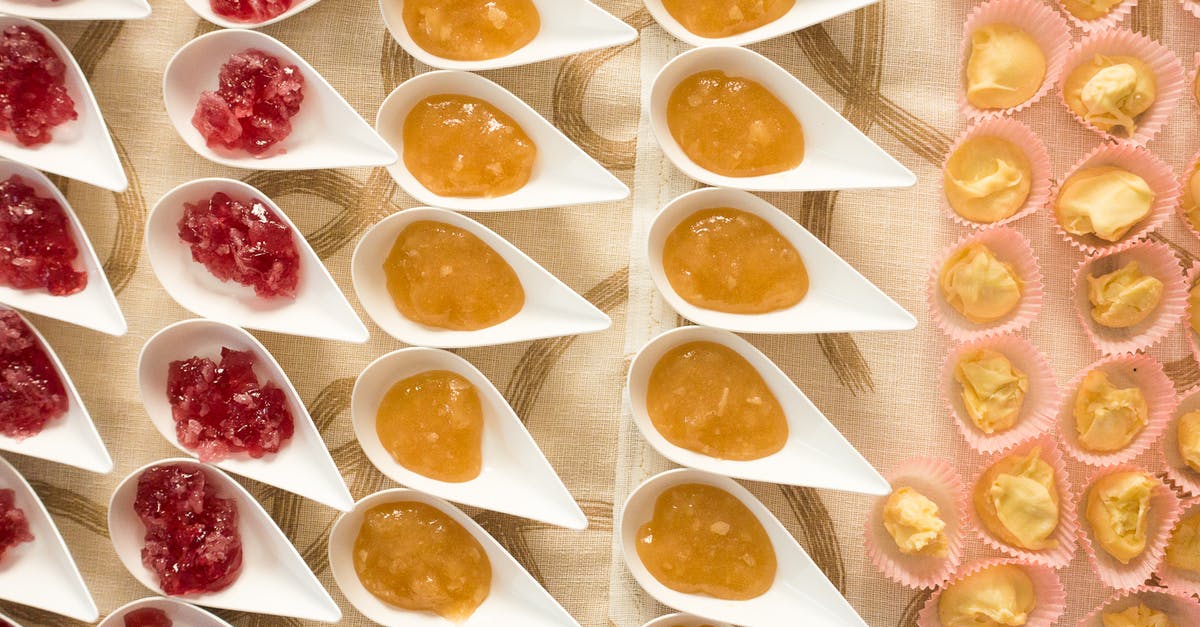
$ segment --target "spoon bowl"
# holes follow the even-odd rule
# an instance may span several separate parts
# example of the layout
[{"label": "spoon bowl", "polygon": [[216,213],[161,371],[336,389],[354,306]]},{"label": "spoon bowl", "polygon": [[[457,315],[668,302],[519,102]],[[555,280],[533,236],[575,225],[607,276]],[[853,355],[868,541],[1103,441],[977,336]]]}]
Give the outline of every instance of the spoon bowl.
[{"label": "spoon bowl", "polygon": [[774,21],[744,32],[724,37],[707,37],[695,34],[688,30],[666,10],[662,0],[644,0],[646,8],[659,25],[671,35],[693,46],[709,46],[713,45],[744,46],[792,33],[833,18],[879,2],[879,0],[798,0],[789,11]]},{"label": "spoon bowl", "polygon": [[112,611],[97,627],[124,627],[124,619],[125,615],[136,610],[147,608],[152,608],[162,610],[172,622],[183,627],[232,627],[229,623],[199,607],[169,597],[148,597],[128,603]]},{"label": "spoon bowl", "polygon": [[676,613],[665,615],[647,622],[643,627],[735,627],[731,624],[707,619],[682,613]]},{"label": "spoon bowl", "polygon": [[186,4],[201,18],[219,27],[229,29],[258,29],[281,21],[299,13],[317,4],[320,0],[300,0],[293,2],[289,8],[277,16],[258,22],[249,22],[239,21],[220,15],[213,10],[210,0],[185,0]]},{"label": "spoon bowl", "polygon": [[0,13],[43,21],[69,20],[74,21],[115,20],[137,20],[147,18],[151,13],[151,5],[145,0],[0,0]]}]

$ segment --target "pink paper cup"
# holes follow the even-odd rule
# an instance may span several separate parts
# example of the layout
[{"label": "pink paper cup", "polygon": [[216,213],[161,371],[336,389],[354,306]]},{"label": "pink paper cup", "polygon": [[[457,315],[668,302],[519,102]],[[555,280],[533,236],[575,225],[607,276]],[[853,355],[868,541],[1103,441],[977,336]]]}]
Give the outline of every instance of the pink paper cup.
[{"label": "pink paper cup", "polygon": [[[1196,311],[1190,299],[1187,301],[1187,309],[1183,322],[1185,335],[1187,336],[1189,346],[1194,359],[1200,363],[1200,337],[1191,325],[1191,320],[1196,316],[1200,316],[1200,311]],[[1190,290],[1196,286],[1200,280],[1200,262],[1195,262],[1187,272],[1185,281]]]},{"label": "pink paper cup", "polygon": [[1200,3],[1195,0],[1181,0],[1182,7],[1194,16],[1200,19]]},{"label": "pink paper cup", "polygon": [[[1039,564],[1032,564],[1012,559],[986,559],[961,566],[948,583],[947,587],[973,574],[1001,565],[1014,565],[1021,568],[1031,580],[1034,588],[1035,606],[1027,618],[1026,627],[1047,627],[1056,623],[1062,616],[1065,610],[1065,591],[1060,579],[1053,569]],[[944,587],[934,591],[917,615],[917,627],[943,627],[938,615],[938,606]]]},{"label": "pink paper cup", "polygon": [[1197,600],[1177,591],[1156,587],[1142,586],[1135,589],[1119,592],[1092,612],[1078,623],[1078,627],[1104,627],[1103,615],[1107,613],[1119,612],[1143,603],[1154,610],[1166,613],[1173,625],[1200,625],[1200,604]]},{"label": "pink paper cup", "polygon": [[1066,9],[1061,0],[1056,1],[1063,13],[1072,25],[1080,28],[1087,33],[1114,27],[1127,17],[1136,5],[1138,0],[1125,0],[1113,8],[1109,13],[1102,17],[1090,20],[1081,19],[1075,16]]},{"label": "pink paper cup", "polygon": [[1200,497],[1200,474],[1187,465],[1179,451],[1178,422],[1183,415],[1200,409],[1200,386],[1196,386],[1181,394],[1168,424],[1164,430],[1163,442],[1161,450],[1163,467],[1168,481],[1186,496]]},{"label": "pink paper cup", "polygon": [[[1020,233],[1010,227],[999,227],[980,230],[966,236],[942,251],[930,272],[927,297],[935,324],[955,344],[1014,332],[1029,326],[1039,313],[1043,298],[1043,281],[1037,258],[1028,240]],[[939,281],[939,275],[944,265],[955,252],[972,243],[979,243],[989,248],[998,259],[1010,265],[1022,284],[1022,293],[1020,301],[1014,310],[999,320],[986,323],[976,323],[969,320],[950,305],[943,296]]]},{"label": "pink paper cup", "polygon": [[[989,117],[1008,115],[1024,110],[1045,96],[1058,81],[1069,51],[1070,43],[1070,28],[1062,16],[1039,0],[990,0],[977,6],[966,19],[960,53],[959,94],[960,110],[964,116],[973,121]],[[971,51],[971,35],[980,28],[997,23],[1008,24],[1021,29],[1037,42],[1046,58],[1046,72],[1042,85],[1034,95],[1019,105],[1005,109],[979,109],[968,102],[966,95],[966,70]]]},{"label": "pink paper cup", "polygon": [[[1025,442],[1004,453],[987,457],[973,475],[964,495],[964,499],[967,503],[968,521],[985,545],[1008,556],[1024,561],[1056,569],[1064,566],[1072,560],[1076,552],[1079,524],[1075,507],[1076,499],[1071,487],[1065,461],[1050,435]],[[1054,548],[1032,551],[1010,545],[994,535],[979,518],[972,500],[973,491],[986,471],[996,463],[1010,456],[1026,455],[1035,447],[1041,449],[1040,457],[1054,469],[1056,486],[1059,497],[1059,523],[1052,536],[1057,544]]]},{"label": "pink paper cup", "polygon": [[[1178,183],[1179,191],[1176,205],[1178,214],[1182,222],[1191,234],[1198,239],[1200,239],[1200,230],[1197,225],[1193,224],[1187,214],[1186,200],[1189,194],[1190,180],[1192,176],[1200,167],[1200,151],[1191,158],[1185,169],[1178,178]],[[1193,199],[1194,202],[1200,199]]]},{"label": "pink paper cup", "polygon": [[[1035,438],[1051,430],[1054,425],[1061,397],[1053,371],[1046,357],[1029,341],[1015,334],[983,338],[952,347],[944,362],[939,377],[939,390],[959,432],[970,447],[978,453],[990,454],[1006,450],[1024,441]],[[977,427],[969,415],[962,398],[962,387],[954,376],[957,365],[963,356],[979,349],[990,349],[1005,355],[1016,369],[1028,376],[1028,389],[1016,422],[1011,429],[988,435]]]},{"label": "pink paper cup", "polygon": [[[1161,563],[1169,535],[1180,515],[1178,498],[1170,488],[1151,474],[1156,484],[1150,499],[1150,507],[1147,517],[1147,542],[1145,550],[1128,564],[1122,564],[1097,544],[1089,524],[1085,522],[1082,526],[1081,542],[1094,572],[1105,585],[1118,590],[1132,590],[1142,585]],[[1081,493],[1079,507],[1081,519],[1086,520],[1087,498],[1098,479],[1114,473],[1131,471],[1147,473],[1146,469],[1132,465],[1123,465],[1099,470],[1090,477],[1085,488]]]},{"label": "pink paper cup", "polygon": [[[1158,361],[1144,354],[1108,356],[1086,367],[1077,374],[1066,387],[1058,413],[1059,441],[1070,457],[1092,467],[1102,468],[1116,466],[1127,463],[1152,446],[1162,434],[1171,419],[1177,400],[1173,384]],[[1115,387],[1122,388],[1137,386],[1142,390],[1148,409],[1147,424],[1125,448],[1110,452],[1096,452],[1087,450],[1080,444],[1074,411],[1076,395],[1085,375],[1096,369],[1103,371]]]},{"label": "pink paper cup", "polygon": [[[1076,163],[1053,189],[1047,207],[1052,216],[1055,229],[1068,244],[1088,255],[1113,250],[1131,241],[1139,240],[1158,230],[1176,208],[1180,197],[1180,190],[1178,178],[1170,166],[1144,147],[1128,144],[1106,143],[1099,145]],[[1057,204],[1062,188],[1069,179],[1081,170],[1103,166],[1110,166],[1125,169],[1143,178],[1155,195],[1149,214],[1134,226],[1118,242],[1110,242],[1091,234],[1081,236],[1069,233],[1063,229],[1058,218]]]},{"label": "pink paper cup", "polygon": [[[1186,77],[1182,62],[1174,53],[1160,43],[1141,34],[1122,29],[1101,29],[1090,33],[1074,45],[1068,55],[1058,82],[1059,101],[1079,123],[1106,139],[1124,143],[1145,144],[1159,132],[1175,108],[1186,86]],[[1141,115],[1134,133],[1130,138],[1117,137],[1091,124],[1067,106],[1064,87],[1066,81],[1076,67],[1092,59],[1097,54],[1115,56],[1130,56],[1139,58],[1149,66],[1156,76],[1157,94],[1154,104]]]},{"label": "pink paper cup", "polygon": [[884,475],[895,490],[909,486],[936,503],[946,525],[945,531],[948,548],[946,557],[908,555],[901,553],[883,524],[883,509],[888,497],[881,497],[874,500],[864,528],[866,552],[871,562],[883,576],[906,587],[918,589],[935,588],[946,581],[961,561],[964,544],[966,504],[963,500],[962,484],[956,471],[943,460],[929,458],[912,458],[897,465]]},{"label": "pink paper cup", "polygon": [[[1167,336],[1187,315],[1188,285],[1177,258],[1168,244],[1148,241],[1134,241],[1107,252],[1088,257],[1076,268],[1072,296],[1078,320],[1092,343],[1102,354],[1109,355],[1131,353],[1149,348]],[[1163,282],[1163,294],[1160,302],[1145,320],[1129,328],[1110,328],[1096,323],[1091,314],[1092,304],[1089,299],[1087,278],[1093,275],[1098,276],[1118,270],[1131,261],[1136,261],[1140,272],[1154,277]]]},{"label": "pink paper cup", "polygon": [[969,228],[983,228],[1008,224],[1032,214],[1047,203],[1051,188],[1051,164],[1048,151],[1039,136],[1023,123],[1007,117],[994,117],[981,120],[967,129],[957,138],[944,159],[942,169],[944,173],[951,156],[966,142],[977,137],[996,137],[1006,140],[1022,149],[1029,161],[1032,172],[1032,179],[1029,193],[1024,203],[1013,215],[991,223],[972,221],[958,214],[950,204],[944,192],[939,199],[943,211],[952,221]]},{"label": "pink paper cup", "polygon": [[[1200,595],[1200,573],[1171,566],[1164,557],[1155,573],[1159,581],[1172,591],[1187,595]],[[1181,521],[1194,514],[1200,513],[1200,499],[1191,499],[1181,504],[1181,513],[1176,525]],[[1200,625],[1200,621],[1189,623],[1179,623],[1184,624]]]}]

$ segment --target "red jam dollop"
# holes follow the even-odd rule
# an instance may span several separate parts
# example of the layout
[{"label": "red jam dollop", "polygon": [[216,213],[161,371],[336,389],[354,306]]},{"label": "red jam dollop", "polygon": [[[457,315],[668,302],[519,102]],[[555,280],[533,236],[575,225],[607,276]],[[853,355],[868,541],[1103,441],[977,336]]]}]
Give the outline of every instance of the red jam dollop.
[{"label": "red jam dollop", "polygon": [[0,435],[21,439],[36,435],[52,420],[65,414],[69,405],[64,386],[55,367],[33,332],[15,311],[3,309],[0,313]]},{"label": "red jam dollop", "polygon": [[242,545],[237,526],[238,511],[234,498],[218,498],[203,469],[180,464],[169,464],[149,468],[139,476],[134,508],[146,530],[142,558],[143,564],[158,576],[160,586],[167,595],[220,591],[237,579],[242,563]]},{"label": "red jam dollop", "polygon": [[15,505],[15,492],[10,489],[0,489],[0,560],[2,560],[7,550],[23,542],[33,541],[34,537],[30,531],[28,522],[23,511]]},{"label": "red jam dollop", "polygon": [[278,16],[287,11],[292,5],[292,0],[210,0],[210,6],[215,13],[234,21],[249,23],[260,23]]},{"label": "red jam dollop", "polygon": [[173,627],[173,622],[162,609],[148,607],[144,607],[132,611],[125,614],[123,618],[124,622],[124,627]]},{"label": "red jam dollop", "polygon": [[50,46],[42,34],[31,27],[14,25],[5,29],[0,37],[0,131],[10,131],[21,145],[30,146],[48,143],[51,139],[50,129],[78,117],[65,83],[66,65]]},{"label": "red jam dollop", "polygon": [[254,155],[260,155],[289,135],[292,129],[290,119],[298,113],[303,99],[304,77],[296,65],[284,65],[278,58],[256,49],[249,49],[232,56],[220,69],[218,90],[202,92],[192,119],[193,126],[204,136],[209,147],[215,149],[244,150]]},{"label": "red jam dollop", "polygon": [[179,237],[190,246],[193,260],[199,262],[212,274],[223,281],[231,280],[253,288],[259,297],[268,298],[276,296],[294,299],[299,279],[299,256],[291,228],[262,201],[251,199],[247,204],[222,192],[217,192],[208,201],[185,203],[183,216],[178,223]]},{"label": "red jam dollop", "polygon": [[271,381],[262,386],[253,370],[255,358],[251,351],[238,351],[222,347],[220,365],[208,358],[196,357],[169,363],[167,391],[179,441],[186,448],[196,451],[201,461],[207,462],[221,459],[232,453],[245,452],[255,459],[277,451],[294,433],[294,424],[285,393]]},{"label": "red jam dollop", "polygon": [[0,183],[0,283],[18,289],[46,289],[51,295],[62,296],[79,292],[87,286],[87,272],[77,270],[74,265],[79,250],[71,234],[68,217],[60,204],[53,198],[41,197],[19,176],[15,175]]}]

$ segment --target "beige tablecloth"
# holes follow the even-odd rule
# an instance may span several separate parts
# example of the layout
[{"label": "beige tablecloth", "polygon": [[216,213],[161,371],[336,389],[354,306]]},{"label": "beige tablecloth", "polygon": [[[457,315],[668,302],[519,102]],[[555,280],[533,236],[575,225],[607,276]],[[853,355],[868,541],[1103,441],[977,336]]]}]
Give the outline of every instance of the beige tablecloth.
[{"label": "beige tablecloth", "polygon": [[[584,626],[634,627],[666,611],[636,586],[611,545],[615,507],[638,481],[670,465],[641,440],[622,405],[622,378],[630,356],[654,334],[682,323],[650,284],[642,243],[650,217],[664,202],[696,186],[666,162],[653,140],[638,101],[658,67],[685,48],[654,24],[637,0],[600,0],[601,6],[640,29],[638,43],[488,75],[530,103],[635,190],[621,203],[477,216],[613,317],[611,330],[586,336],[461,351],[503,390],[590,519],[586,532],[562,530],[500,514],[472,512]],[[947,345],[930,320],[924,298],[928,268],[936,252],[962,234],[937,211],[939,164],[952,138],[965,126],[956,108],[957,49],[969,0],[889,0],[847,16],[754,47],[791,71],[920,176],[914,190],[766,195],[918,317],[916,332],[749,338],[789,373],[867,459],[882,469],[916,453],[942,456],[966,469],[973,463],[938,399],[933,382]],[[71,181],[65,190],[97,247],[129,323],[129,334],[117,339],[34,316],[79,387],[117,466],[107,477],[5,454],[30,479],[54,515],[103,614],[147,593],[120,565],[106,536],[105,509],[114,484],[137,466],[176,453],[150,425],[135,390],[135,358],[146,337],[189,314],[168,297],[150,270],[142,250],[142,228],[148,206],[178,183],[204,176],[238,176],[272,196],[296,221],[343,289],[352,294],[348,271],[352,247],[363,230],[388,213],[414,205],[382,169],[288,173],[234,171],[194,155],[169,126],[158,88],[167,59],[185,41],[211,29],[178,0],[155,0],[154,14],[145,21],[54,24],[89,75],[131,181],[127,192],[116,194]],[[908,627],[926,597],[882,580],[864,559],[861,533],[866,496],[754,483],[749,487],[771,507],[871,626]],[[304,55],[369,121],[393,86],[426,69],[402,52],[385,31],[374,0],[326,0],[294,18],[264,29]],[[369,464],[351,435],[347,408],[353,379],[368,362],[400,345],[369,322],[372,339],[360,346],[256,332],[280,361],[308,405],[355,497],[393,485]],[[1070,272],[1080,258],[1055,236],[1044,213],[1019,224],[1036,245],[1047,279],[1048,303],[1028,335],[1050,355],[1061,384],[1099,355],[1086,343],[1067,300]],[[338,592],[329,573],[325,543],[334,510],[247,481],[344,610],[344,625],[368,624]],[[1190,65],[1200,24],[1173,0],[1142,0],[1126,25],[1162,40]],[[1018,116],[1049,138],[1057,176],[1099,141],[1068,117],[1054,97]],[[1197,105],[1187,97],[1152,148],[1180,170],[1195,149]],[[1107,596],[1080,555],[1063,572],[1070,590],[1067,626]],[[1180,387],[1200,380],[1180,330],[1154,351]],[[1162,235],[1188,262],[1200,247],[1174,218]],[[72,621],[2,602],[2,610],[31,625],[66,625]],[[223,612],[236,625],[288,625],[299,621]],[[781,624],[805,625],[801,618],[780,618]],[[970,556],[986,555],[973,539]]]}]

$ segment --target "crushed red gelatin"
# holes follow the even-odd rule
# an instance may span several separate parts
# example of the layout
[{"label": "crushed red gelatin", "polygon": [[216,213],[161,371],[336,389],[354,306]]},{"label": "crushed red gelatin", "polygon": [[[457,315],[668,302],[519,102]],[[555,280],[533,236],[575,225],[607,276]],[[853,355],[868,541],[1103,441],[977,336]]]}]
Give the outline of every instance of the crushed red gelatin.
[{"label": "crushed red gelatin", "polygon": [[23,511],[15,505],[15,492],[10,489],[0,489],[0,560],[2,560],[7,550],[23,542],[33,541],[34,537],[30,531],[28,522]]},{"label": "crushed red gelatin", "polygon": [[253,288],[258,296],[265,298],[276,296],[295,298],[299,277],[299,256],[291,228],[262,201],[252,199],[248,203],[237,200],[222,192],[217,192],[207,201],[185,203],[183,215],[178,224],[180,239],[190,244],[193,259],[222,281],[231,280]]},{"label": "crushed red gelatin", "polygon": [[11,310],[0,310],[0,435],[21,439],[40,433],[48,422],[65,414],[69,406],[64,386],[55,367],[33,332],[17,313]]},{"label": "crushed red gelatin", "polygon": [[179,464],[154,466],[143,472],[138,481],[134,509],[146,529],[144,546],[141,553],[143,564],[158,576],[160,586],[167,595],[220,591],[237,579],[242,563],[242,545],[237,526],[237,507],[234,498],[218,498],[203,469]]},{"label": "crushed red gelatin", "polygon": [[87,287],[88,273],[76,269],[74,263],[80,252],[71,234],[68,217],[60,204],[53,198],[41,197],[19,176],[15,175],[0,183],[0,283],[19,289],[46,289],[51,295],[60,296],[76,293]]},{"label": "crushed red gelatin", "polygon": [[164,611],[158,608],[144,607],[129,612],[124,615],[124,627],[173,627],[173,622]]},{"label": "crushed red gelatin", "polygon": [[278,16],[288,10],[292,4],[292,0],[210,0],[210,5],[215,13],[235,21],[250,23],[260,23]]},{"label": "crushed red gelatin", "polygon": [[278,451],[294,433],[294,423],[284,392],[271,381],[261,386],[253,370],[254,356],[251,351],[237,351],[222,347],[220,365],[207,358],[195,357],[169,363],[167,391],[179,441],[184,447],[196,451],[201,461],[215,461],[237,452],[245,452],[255,458]]},{"label": "crushed red gelatin", "polygon": [[51,48],[42,34],[28,26],[13,25],[5,29],[0,37],[0,131],[10,131],[22,145],[29,146],[48,143],[51,139],[50,129],[63,123],[77,118],[73,99],[69,96],[65,83],[66,65]]},{"label": "crushed red gelatin", "polygon": [[292,130],[290,120],[299,111],[303,96],[304,78],[297,66],[282,64],[279,59],[257,49],[248,49],[231,57],[220,69],[218,90],[202,92],[191,122],[205,139],[209,148],[241,149],[255,155],[261,154],[288,136]]}]

